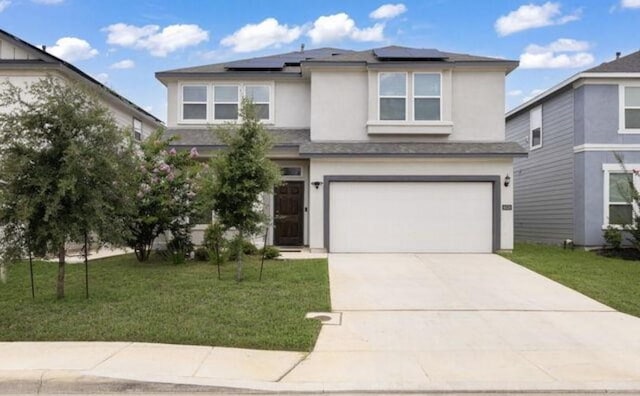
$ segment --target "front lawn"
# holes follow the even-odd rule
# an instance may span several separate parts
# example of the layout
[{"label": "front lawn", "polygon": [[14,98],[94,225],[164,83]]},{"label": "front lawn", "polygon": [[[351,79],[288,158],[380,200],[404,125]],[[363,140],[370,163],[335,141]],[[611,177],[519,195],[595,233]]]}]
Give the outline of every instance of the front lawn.
[{"label": "front lawn", "polygon": [[506,253],[502,256],[580,292],[617,310],[640,317],[640,261],[632,261],[615,258],[604,257],[592,252],[581,250],[566,250],[561,247],[529,244],[516,244],[513,253]]},{"label": "front lawn", "polygon": [[266,261],[262,282],[258,282],[259,259],[249,257],[245,267],[245,280],[239,284],[234,281],[235,263],[227,263],[222,266],[222,281],[218,280],[215,265],[199,262],[176,265],[156,259],[151,263],[138,263],[132,255],[90,262],[90,300],[84,298],[84,265],[67,264],[66,298],[60,302],[55,299],[55,286],[57,263],[37,262],[35,266],[36,299],[32,301],[27,264],[10,266],[7,284],[0,283],[0,341],[131,341],[306,351],[312,349],[320,328],[319,321],[304,318],[306,311],[330,311],[327,260]]}]

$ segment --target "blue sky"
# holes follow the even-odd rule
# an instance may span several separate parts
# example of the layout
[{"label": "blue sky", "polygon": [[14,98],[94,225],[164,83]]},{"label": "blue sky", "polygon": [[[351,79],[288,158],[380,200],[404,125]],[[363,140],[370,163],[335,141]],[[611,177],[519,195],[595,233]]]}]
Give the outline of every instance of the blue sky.
[{"label": "blue sky", "polygon": [[166,116],[166,90],[153,76],[156,71],[297,50],[302,42],[309,48],[328,46],[352,49],[366,49],[392,44],[428,48],[521,60],[521,67],[507,77],[507,108],[512,108],[539,91],[550,87],[577,72],[614,58],[616,50],[625,54],[639,50],[640,0],[563,0],[539,1],[473,0],[367,1],[345,0],[299,1],[115,0],[0,0],[0,27],[35,45],[47,45],[49,51],[66,59],[164,120]]}]

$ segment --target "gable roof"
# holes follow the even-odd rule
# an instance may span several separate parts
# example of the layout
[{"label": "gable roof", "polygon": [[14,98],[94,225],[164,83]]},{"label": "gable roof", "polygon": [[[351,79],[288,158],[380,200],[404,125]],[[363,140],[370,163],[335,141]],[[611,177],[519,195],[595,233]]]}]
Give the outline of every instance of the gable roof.
[{"label": "gable roof", "polygon": [[285,53],[200,66],[161,71],[155,74],[158,79],[165,77],[198,76],[206,74],[232,74],[237,73],[247,75],[251,73],[287,75],[300,75],[302,66],[322,64],[350,64],[355,63],[364,65],[385,64],[404,64],[408,62],[433,63],[449,65],[460,64],[493,65],[506,68],[507,73],[515,69],[519,65],[517,61],[448,52],[442,52],[435,49],[413,48],[397,46],[388,46],[360,51],[355,51],[329,47]]},{"label": "gable roof", "polygon": [[567,79],[539,94],[533,98],[517,106],[506,113],[505,118],[509,119],[520,113],[537,105],[546,99],[554,96],[568,89],[577,81],[584,78],[588,78],[629,77],[630,74],[640,79],[640,51],[637,51],[609,62],[604,62],[599,65],[575,74]]},{"label": "gable roof", "polygon": [[636,51],[625,56],[621,57],[609,62],[605,62],[597,66],[590,69],[585,70],[585,72],[601,73],[618,72],[640,72],[640,51]]},{"label": "gable roof", "polygon": [[10,41],[13,44],[24,49],[29,53],[35,55],[36,59],[15,60],[7,59],[0,59],[0,67],[29,66],[54,67],[58,67],[71,73],[83,79],[92,85],[97,87],[108,95],[120,102],[129,108],[158,124],[164,124],[161,120],[131,101],[100,82],[91,76],[75,66],[35,46],[4,30],[0,29],[0,40]]}]

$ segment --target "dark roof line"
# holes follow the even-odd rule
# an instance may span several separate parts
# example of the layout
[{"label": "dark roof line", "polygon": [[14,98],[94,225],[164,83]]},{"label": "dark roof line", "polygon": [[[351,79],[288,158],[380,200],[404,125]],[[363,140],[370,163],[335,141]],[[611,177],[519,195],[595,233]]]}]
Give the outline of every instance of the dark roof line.
[{"label": "dark roof line", "polygon": [[[163,124],[163,121],[159,119],[150,113],[131,101],[100,82],[74,65],[63,60],[47,52],[12,34],[0,28],[0,33],[16,41],[20,44],[25,46],[50,59],[50,63],[58,63],[76,73],[90,82],[105,90],[108,93],[120,100],[126,105],[130,106],[157,122]],[[3,63],[11,61],[3,61]]]}]

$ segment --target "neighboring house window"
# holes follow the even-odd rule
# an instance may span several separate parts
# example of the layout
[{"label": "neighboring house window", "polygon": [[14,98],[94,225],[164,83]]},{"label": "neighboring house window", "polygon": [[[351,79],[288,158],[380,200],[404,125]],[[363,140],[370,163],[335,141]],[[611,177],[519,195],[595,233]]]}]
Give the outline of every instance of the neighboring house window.
[{"label": "neighboring house window", "polygon": [[239,104],[240,100],[239,87],[238,85],[214,85],[214,120],[238,120],[239,116]]},{"label": "neighboring house window", "polygon": [[407,73],[399,72],[387,72],[379,74],[379,120],[406,120],[407,84]]},{"label": "neighboring house window", "polygon": [[529,139],[530,143],[530,149],[542,148],[542,107],[538,106],[530,111],[530,135]]},{"label": "neighboring house window", "polygon": [[414,73],[413,78],[413,92],[414,114],[414,120],[425,120],[436,121],[441,119],[441,77],[439,73]]},{"label": "neighboring house window", "polygon": [[622,114],[624,121],[624,129],[640,129],[640,87],[635,87],[627,86],[623,88],[624,97],[623,100],[623,110]]},{"label": "neighboring house window", "polygon": [[633,179],[633,173],[629,172],[615,171],[605,171],[605,225],[623,225],[632,224],[633,220],[632,187]]},{"label": "neighboring house window", "polygon": [[134,136],[135,140],[139,141],[142,140],[143,128],[142,123],[139,119],[133,118],[133,128]]},{"label": "neighboring house window", "polygon": [[184,85],[182,88],[182,120],[207,120],[207,85]]},{"label": "neighboring house window", "polygon": [[245,88],[245,96],[253,101],[256,110],[256,114],[260,120],[271,120],[270,113],[271,92],[270,86],[266,85],[246,85]]}]

